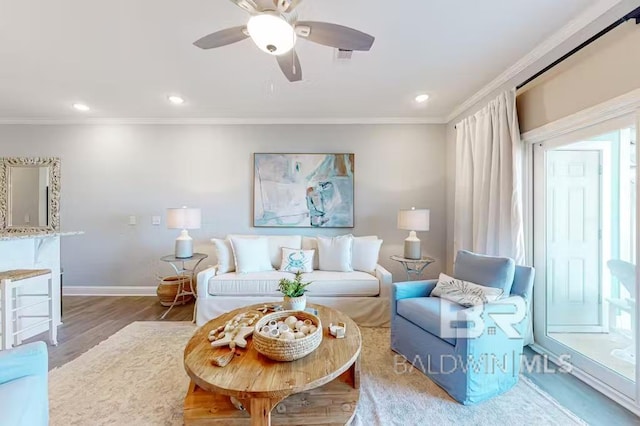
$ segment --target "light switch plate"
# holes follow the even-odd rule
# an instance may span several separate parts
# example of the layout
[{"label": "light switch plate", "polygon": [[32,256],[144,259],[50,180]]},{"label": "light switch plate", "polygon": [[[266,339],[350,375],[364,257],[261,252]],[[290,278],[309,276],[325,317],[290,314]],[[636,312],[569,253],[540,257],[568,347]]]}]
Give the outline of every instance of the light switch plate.
[{"label": "light switch plate", "polygon": [[161,223],[161,216],[152,216],[152,225],[160,225]]},{"label": "light switch plate", "polygon": [[135,215],[131,215],[130,217],[129,215],[129,225],[136,225],[137,223],[137,219]]}]

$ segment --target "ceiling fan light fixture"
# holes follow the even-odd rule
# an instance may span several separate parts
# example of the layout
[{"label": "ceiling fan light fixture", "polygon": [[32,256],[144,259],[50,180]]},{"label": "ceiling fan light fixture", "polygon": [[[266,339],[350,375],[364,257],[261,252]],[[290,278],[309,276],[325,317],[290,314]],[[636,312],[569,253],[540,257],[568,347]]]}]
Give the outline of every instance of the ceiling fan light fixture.
[{"label": "ceiling fan light fixture", "polygon": [[262,13],[264,14],[255,15],[250,18],[247,26],[247,30],[251,38],[258,47],[265,52],[274,55],[281,55],[291,50],[295,44],[297,36],[293,27],[284,19],[280,16],[274,13]]},{"label": "ceiling fan light fixture", "polygon": [[90,111],[90,107],[88,105],[81,103],[73,103],[72,106],[74,109],[79,111],[84,112]]},{"label": "ceiling fan light fixture", "polygon": [[169,95],[167,98],[170,103],[176,105],[181,105],[185,103],[184,98],[181,97],[176,95]]}]

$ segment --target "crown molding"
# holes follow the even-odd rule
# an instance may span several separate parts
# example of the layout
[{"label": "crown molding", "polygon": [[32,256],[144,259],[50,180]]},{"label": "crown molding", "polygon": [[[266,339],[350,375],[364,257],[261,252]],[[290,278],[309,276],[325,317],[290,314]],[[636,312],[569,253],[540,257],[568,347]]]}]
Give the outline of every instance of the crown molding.
[{"label": "crown molding", "polygon": [[563,27],[549,37],[527,54],[493,80],[482,88],[461,104],[456,107],[446,118],[447,123],[451,122],[470,108],[487,96],[516,77],[525,70],[540,60],[546,55],[613,8],[623,1],[621,0],[601,0],[586,9],[580,15],[573,19]]},{"label": "crown molding", "polygon": [[541,142],[559,137],[568,133],[612,119],[626,115],[634,112],[640,110],[640,88],[626,94],[573,114],[562,118],[522,134],[521,139],[526,143],[531,144]]},{"label": "crown molding", "polygon": [[447,124],[445,117],[364,117],[342,118],[213,118],[164,118],[160,117],[154,118],[130,118],[120,117],[88,118],[66,118],[44,117],[40,118],[0,117],[0,125],[307,125],[311,124],[318,125],[346,125],[369,124]]}]

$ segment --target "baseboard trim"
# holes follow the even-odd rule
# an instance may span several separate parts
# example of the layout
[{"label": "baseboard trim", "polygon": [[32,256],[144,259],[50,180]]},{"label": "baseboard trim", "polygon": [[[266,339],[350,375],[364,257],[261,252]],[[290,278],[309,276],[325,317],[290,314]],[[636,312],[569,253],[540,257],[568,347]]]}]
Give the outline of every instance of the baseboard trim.
[{"label": "baseboard trim", "polygon": [[62,296],[156,296],[156,287],[146,286],[67,286],[69,287],[63,287]]}]

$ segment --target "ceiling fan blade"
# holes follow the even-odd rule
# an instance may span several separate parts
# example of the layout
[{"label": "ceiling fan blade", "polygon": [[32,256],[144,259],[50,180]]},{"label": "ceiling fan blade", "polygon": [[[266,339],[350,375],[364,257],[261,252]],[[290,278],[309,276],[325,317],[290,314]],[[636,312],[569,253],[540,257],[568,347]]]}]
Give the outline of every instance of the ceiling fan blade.
[{"label": "ceiling fan blade", "polygon": [[253,14],[257,13],[261,11],[258,7],[254,0],[231,0],[232,2],[244,10],[252,14]]},{"label": "ceiling fan blade", "polygon": [[297,54],[294,50],[281,55],[276,56],[277,61],[282,71],[290,82],[294,82],[302,80],[302,73],[299,59]]},{"label": "ceiling fan blade", "polygon": [[211,49],[227,45],[241,41],[249,37],[245,32],[245,26],[238,26],[218,31],[203,37],[193,43],[196,46],[202,49]]},{"label": "ceiling fan blade", "polygon": [[303,0],[273,0],[274,4],[281,13],[289,13],[293,11]]},{"label": "ceiling fan blade", "polygon": [[298,34],[316,43],[345,50],[368,51],[372,47],[375,37],[360,31],[340,25],[325,22],[305,21],[301,21],[296,24],[296,27],[308,27],[309,31],[308,36],[300,32]]}]

